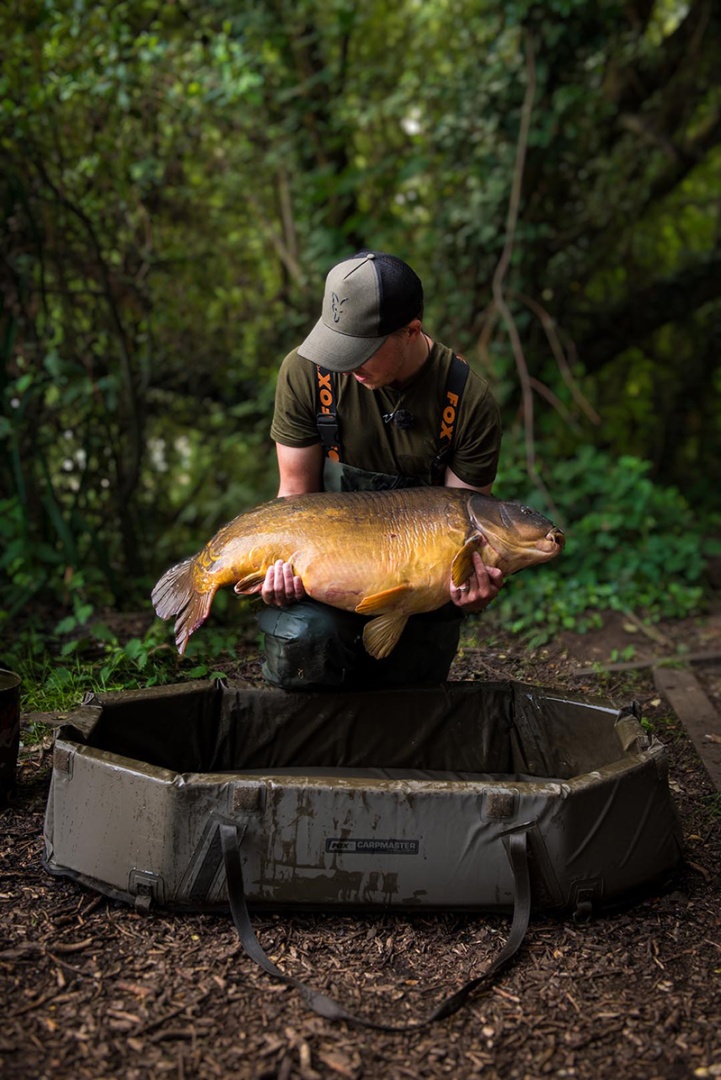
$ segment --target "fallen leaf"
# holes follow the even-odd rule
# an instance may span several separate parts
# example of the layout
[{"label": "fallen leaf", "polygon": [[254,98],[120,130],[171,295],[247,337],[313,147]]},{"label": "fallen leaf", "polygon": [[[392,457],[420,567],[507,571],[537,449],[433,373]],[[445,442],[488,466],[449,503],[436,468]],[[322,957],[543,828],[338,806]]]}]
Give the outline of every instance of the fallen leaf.
[{"label": "fallen leaf", "polygon": [[132,994],[140,998],[144,998],[154,993],[154,990],[145,985],[119,980],[117,984],[117,988]]},{"label": "fallen leaf", "polygon": [[357,1071],[352,1062],[347,1056],[339,1052],[335,1051],[333,1052],[320,1052],[317,1057],[330,1069],[339,1074],[352,1080],[356,1075]]}]

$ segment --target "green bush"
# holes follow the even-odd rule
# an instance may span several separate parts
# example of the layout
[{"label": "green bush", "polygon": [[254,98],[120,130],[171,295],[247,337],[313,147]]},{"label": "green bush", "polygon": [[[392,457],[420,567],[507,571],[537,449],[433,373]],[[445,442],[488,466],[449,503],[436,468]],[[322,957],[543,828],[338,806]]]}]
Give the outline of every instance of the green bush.
[{"label": "green bush", "polygon": [[525,572],[511,581],[494,605],[494,610],[512,632],[528,634],[534,644],[541,644],[561,628],[584,631],[600,623],[603,610],[629,611],[648,621],[689,616],[703,611],[706,558],[721,547],[704,537],[704,523],[696,517],[682,494],[675,488],[658,486],[651,480],[649,463],[627,455],[614,460],[608,454],[586,445],[572,459],[556,461],[543,470],[543,479],[554,505],[550,508],[540,488],[532,489],[518,449],[512,445],[500,471],[493,493],[504,499],[525,502],[553,518],[566,532],[567,541],[563,556],[546,566]]},{"label": "green bush", "polygon": [[122,638],[97,616],[90,605],[82,603],[75,594],[73,598],[74,613],[64,617],[51,629],[35,616],[17,623],[11,639],[7,625],[0,639],[0,666],[16,671],[22,678],[21,700],[23,712],[63,710],[77,706],[86,693],[136,689],[200,678],[223,678],[234,662],[240,636],[247,633],[247,622],[241,621],[233,628],[212,625],[190,642],[184,661],[177,653],[167,624],[156,619],[141,636]]}]

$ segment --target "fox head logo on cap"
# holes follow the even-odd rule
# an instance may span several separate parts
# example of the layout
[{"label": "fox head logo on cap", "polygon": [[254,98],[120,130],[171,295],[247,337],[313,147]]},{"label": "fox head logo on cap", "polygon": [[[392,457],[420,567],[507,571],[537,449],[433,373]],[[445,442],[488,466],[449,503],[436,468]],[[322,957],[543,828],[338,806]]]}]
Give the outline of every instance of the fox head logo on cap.
[{"label": "fox head logo on cap", "polygon": [[336,292],[332,292],[331,307],[334,322],[339,323],[342,314],[341,307],[348,299],[348,297],[343,298],[341,301]]},{"label": "fox head logo on cap", "polygon": [[379,252],[363,252],[340,261],[327,273],[320,318],[298,349],[298,355],[331,371],[350,372],[364,364],[383,344],[390,334],[423,315],[423,288],[420,280],[410,266],[397,257]]}]

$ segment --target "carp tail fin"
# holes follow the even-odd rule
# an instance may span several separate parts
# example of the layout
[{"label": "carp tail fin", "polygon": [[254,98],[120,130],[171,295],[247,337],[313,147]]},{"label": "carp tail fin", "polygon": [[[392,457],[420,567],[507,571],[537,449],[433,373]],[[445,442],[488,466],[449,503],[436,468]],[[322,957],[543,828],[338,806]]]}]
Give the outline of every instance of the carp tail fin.
[{"label": "carp tail fin", "polygon": [[214,587],[199,588],[196,559],[191,557],[172,567],[161,577],[151,593],[151,599],[157,615],[164,620],[177,615],[174,627],[175,639],[179,654],[183,655],[190,636],[207,618],[216,591]]}]

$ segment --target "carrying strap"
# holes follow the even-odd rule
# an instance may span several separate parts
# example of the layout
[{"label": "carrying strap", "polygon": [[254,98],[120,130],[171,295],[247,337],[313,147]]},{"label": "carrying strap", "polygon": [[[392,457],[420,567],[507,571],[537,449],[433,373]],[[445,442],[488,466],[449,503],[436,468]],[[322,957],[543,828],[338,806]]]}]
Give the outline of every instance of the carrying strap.
[{"label": "carrying strap", "polygon": [[328,996],[281,971],[270,959],[258,941],[250,921],[244,887],[238,830],[235,824],[221,823],[219,827],[231,914],[240,940],[247,954],[271,976],[298,990],[310,1008],[325,1019],[333,1021],[341,1020],[375,1030],[390,1032],[404,1032],[419,1029],[453,1014],[461,1008],[476,989],[489,983],[513,958],[523,942],[529,923],[531,908],[531,894],[527,852],[527,834],[525,830],[512,833],[505,838],[506,851],[512,868],[515,894],[512,926],[505,946],[483,973],[473,978],[441,1003],[427,1018],[402,1025],[385,1024],[373,1021],[350,1012]]},{"label": "carrying strap", "polygon": [[[431,484],[443,485],[446,461],[452,450],[458,413],[469,372],[468,364],[462,356],[453,353],[443,396],[437,444],[438,450],[431,467]],[[316,364],[316,422],[322,445],[324,456],[334,461],[342,461],[340,431],[337,411],[337,391],[335,373]]]},{"label": "carrying strap", "polygon": [[444,481],[445,465],[453,446],[457,418],[463,393],[469,374],[468,364],[463,357],[454,353],[450,366],[445,387],[438,440],[438,453],[431,466],[432,484],[442,485]]},{"label": "carrying strap", "polygon": [[340,434],[337,413],[337,397],[335,377],[334,373],[316,364],[317,386],[317,412],[316,421],[321,440],[324,456],[334,461],[341,461]]}]

